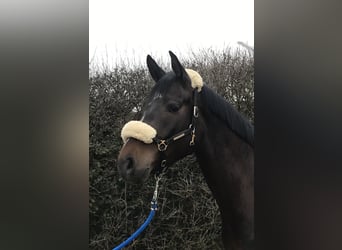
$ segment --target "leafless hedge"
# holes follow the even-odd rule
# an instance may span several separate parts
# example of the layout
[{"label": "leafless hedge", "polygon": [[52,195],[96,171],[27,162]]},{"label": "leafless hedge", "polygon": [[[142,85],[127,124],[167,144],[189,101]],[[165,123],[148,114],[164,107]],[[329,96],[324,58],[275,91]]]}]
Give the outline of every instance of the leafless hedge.
[{"label": "leafless hedge", "polygon": [[[121,146],[120,131],[124,123],[132,119],[146,96],[153,85],[152,81],[145,66],[128,67],[124,65],[118,65],[111,70],[93,71],[89,82],[90,114],[90,167],[89,186],[90,198],[89,202],[90,234],[89,249],[110,249],[125,239],[141,225],[149,212],[149,204],[154,186],[154,181],[152,177],[144,186],[126,184],[119,176],[116,167],[116,159]],[[142,235],[127,249],[219,249],[223,247],[220,237],[220,220],[218,208],[213,199],[194,157],[190,156],[175,164],[168,170],[166,178],[162,180],[160,191],[159,209],[152,223]],[[210,49],[190,52],[190,56],[180,58],[186,67],[197,70],[202,76],[207,85],[214,89],[224,97],[253,122],[254,118],[254,57],[245,50],[233,51],[227,48],[220,51]]]}]

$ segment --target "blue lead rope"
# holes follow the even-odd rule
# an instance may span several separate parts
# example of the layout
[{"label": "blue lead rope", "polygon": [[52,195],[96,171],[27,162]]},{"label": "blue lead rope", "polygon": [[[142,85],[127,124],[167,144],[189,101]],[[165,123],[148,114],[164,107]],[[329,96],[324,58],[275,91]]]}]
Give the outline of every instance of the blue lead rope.
[{"label": "blue lead rope", "polygon": [[149,225],[155,214],[155,211],[157,210],[151,210],[151,211],[148,217],[138,230],[134,232],[131,236],[119,245],[116,247],[112,249],[114,250],[119,250],[125,247],[131,243],[143,230]]},{"label": "blue lead rope", "polygon": [[112,249],[115,250],[120,250],[128,245],[143,232],[148,225],[149,225],[153,218],[157,209],[157,204],[158,192],[159,182],[161,178],[162,177],[156,177],[156,184],[154,192],[151,203],[151,209],[150,213],[148,217],[145,221],[140,227],[139,229],[134,232],[131,236],[119,245]]}]

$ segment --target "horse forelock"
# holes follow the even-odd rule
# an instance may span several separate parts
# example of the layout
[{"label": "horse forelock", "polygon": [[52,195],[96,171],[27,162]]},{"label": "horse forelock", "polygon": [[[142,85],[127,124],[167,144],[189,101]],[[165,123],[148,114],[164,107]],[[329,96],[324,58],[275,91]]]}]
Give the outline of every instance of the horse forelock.
[{"label": "horse forelock", "polygon": [[[153,95],[149,98],[151,99],[155,99],[155,97],[160,95],[162,96],[166,93],[167,93],[173,82],[175,82],[176,78],[176,77],[175,73],[171,71],[171,72],[166,73],[158,82],[153,88],[151,94]],[[199,93],[204,85],[204,84],[203,80],[200,74],[194,70],[190,69],[185,69],[185,70],[191,81],[191,87],[194,89],[198,88],[197,89]]]}]

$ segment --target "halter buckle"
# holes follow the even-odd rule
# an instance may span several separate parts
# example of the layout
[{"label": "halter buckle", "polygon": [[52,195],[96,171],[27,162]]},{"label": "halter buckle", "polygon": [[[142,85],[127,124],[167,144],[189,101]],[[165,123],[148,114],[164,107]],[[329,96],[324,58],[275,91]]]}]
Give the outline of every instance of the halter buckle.
[{"label": "halter buckle", "polygon": [[196,106],[194,106],[193,112],[193,116],[196,118],[198,118],[199,112],[198,111],[198,107]]},{"label": "halter buckle", "polygon": [[167,145],[166,140],[160,140],[157,145],[158,146],[158,150],[162,152],[166,150],[168,146],[168,143]]},{"label": "halter buckle", "polygon": [[196,129],[192,130],[191,135],[191,140],[189,144],[190,146],[194,146],[195,144],[195,130]]}]

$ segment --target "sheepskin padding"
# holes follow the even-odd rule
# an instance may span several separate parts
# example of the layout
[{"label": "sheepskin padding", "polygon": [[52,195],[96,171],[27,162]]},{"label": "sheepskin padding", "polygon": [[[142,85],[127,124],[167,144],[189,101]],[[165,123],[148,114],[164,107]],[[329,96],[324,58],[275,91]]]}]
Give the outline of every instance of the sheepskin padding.
[{"label": "sheepskin padding", "polygon": [[153,138],[156,136],[157,132],[153,127],[141,121],[129,121],[129,122],[125,124],[121,131],[121,137],[124,143],[126,143],[129,137],[130,138],[134,138],[143,142],[147,144],[149,144],[153,142]]},{"label": "sheepskin padding", "polygon": [[203,87],[203,80],[199,73],[191,69],[185,69],[187,73],[191,80],[192,89],[193,88],[198,88],[198,92],[200,92],[202,87]]}]

